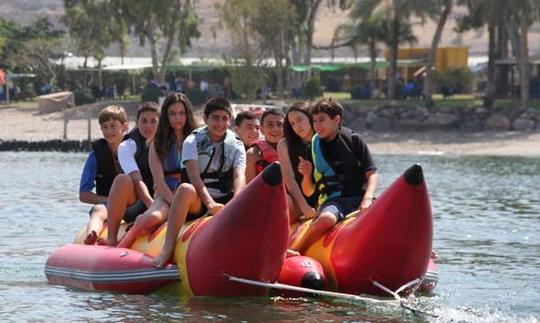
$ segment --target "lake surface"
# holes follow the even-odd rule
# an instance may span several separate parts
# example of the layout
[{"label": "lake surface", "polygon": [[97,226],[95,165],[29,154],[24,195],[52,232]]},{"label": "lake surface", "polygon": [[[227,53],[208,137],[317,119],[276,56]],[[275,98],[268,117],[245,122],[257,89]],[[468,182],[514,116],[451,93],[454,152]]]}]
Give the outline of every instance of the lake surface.
[{"label": "lake surface", "polygon": [[86,222],[89,207],[78,202],[78,183],[86,154],[43,152],[0,152],[0,227],[4,228],[4,238],[0,240],[0,318],[1,322],[22,321],[154,321],[176,320],[196,322],[203,321],[233,321],[256,322],[262,321],[349,322],[367,321],[376,322],[513,322],[518,321],[539,322],[540,316],[540,160],[524,158],[425,156],[410,155],[402,156],[375,155],[375,159],[380,171],[379,193],[412,164],[417,162],[422,164],[430,193],[434,217],[434,247],[439,255],[439,283],[433,296],[416,298],[416,306],[436,314],[437,318],[413,314],[398,307],[375,305],[371,303],[326,299],[237,298],[233,299],[198,297],[189,299],[160,295],[137,296],[90,292],[48,284],[44,274],[44,264],[50,252],[60,245],[72,242],[77,232]]}]

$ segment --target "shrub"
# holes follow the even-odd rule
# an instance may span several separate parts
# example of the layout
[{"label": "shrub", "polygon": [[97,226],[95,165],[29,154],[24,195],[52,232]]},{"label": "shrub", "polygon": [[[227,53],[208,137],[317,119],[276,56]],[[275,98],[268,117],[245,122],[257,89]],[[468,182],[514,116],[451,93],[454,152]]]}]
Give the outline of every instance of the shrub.
[{"label": "shrub", "polygon": [[144,88],[141,94],[141,102],[145,102],[149,101],[159,103],[159,98],[161,95],[161,91],[156,85],[152,83],[148,83]]},{"label": "shrub", "polygon": [[80,88],[76,90],[75,90],[74,94],[75,104],[77,106],[91,103],[96,102],[96,98],[93,96],[91,91],[89,88],[85,87],[86,88]]},{"label": "shrub", "polygon": [[318,78],[314,78],[312,77],[306,81],[304,85],[303,96],[310,99],[315,99],[313,98],[319,97],[323,95],[323,92],[321,88],[321,83],[319,79]]},{"label": "shrub", "polygon": [[452,93],[457,94],[472,93],[473,87],[473,75],[471,71],[467,68],[451,68],[437,73],[438,85],[439,91],[444,92],[449,90],[447,89],[452,89]]},{"label": "shrub", "polygon": [[201,91],[198,87],[194,87],[196,88],[189,88],[185,90],[185,93],[188,98],[193,106],[198,106],[202,105],[208,100],[208,96],[206,92]]}]

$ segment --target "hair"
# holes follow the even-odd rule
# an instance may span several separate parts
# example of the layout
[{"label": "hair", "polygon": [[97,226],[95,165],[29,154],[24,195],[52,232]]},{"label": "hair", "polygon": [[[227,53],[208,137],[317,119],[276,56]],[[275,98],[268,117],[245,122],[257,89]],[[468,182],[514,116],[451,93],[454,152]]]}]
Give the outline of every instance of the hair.
[{"label": "hair", "polygon": [[279,116],[285,118],[285,114],[280,110],[275,108],[267,108],[263,113],[260,120],[261,124],[262,124],[264,120],[267,116],[272,115]]},{"label": "hair", "polygon": [[127,115],[124,108],[122,106],[116,105],[111,105],[104,108],[99,112],[98,116],[98,120],[100,125],[108,121],[112,121],[116,120],[122,123],[127,123]]},{"label": "hair", "polygon": [[205,104],[204,111],[204,116],[207,117],[212,113],[216,111],[225,111],[232,119],[232,109],[230,104],[228,100],[222,97],[213,97],[208,100]]},{"label": "hair", "polygon": [[152,101],[146,101],[141,104],[137,111],[136,120],[139,120],[140,115],[143,113],[147,112],[151,112],[156,114],[159,116],[160,114],[159,109],[159,105],[156,103]]},{"label": "hair", "polygon": [[289,113],[294,112],[299,112],[304,114],[308,119],[310,123],[311,128],[313,129],[313,123],[311,111],[310,106],[307,102],[296,102],[287,110],[284,121],[284,125],[283,129],[289,154],[303,145],[302,138],[295,133],[289,121],[288,117]]},{"label": "hair", "polygon": [[234,121],[235,126],[240,127],[244,120],[253,120],[258,119],[256,115],[251,111],[245,111],[238,113]]},{"label": "hair", "polygon": [[183,133],[184,137],[187,137],[196,127],[196,125],[191,104],[187,96],[181,93],[172,93],[166,97],[162,105],[158,128],[154,140],[154,145],[158,156],[162,159],[168,154],[172,145],[175,141],[174,132],[170,125],[168,111],[171,106],[176,103],[182,103],[185,108],[186,118],[186,122],[184,126]]},{"label": "hair", "polygon": [[312,114],[325,113],[331,117],[332,119],[339,115],[342,119],[343,112],[343,108],[341,104],[337,101],[332,98],[322,98],[313,105],[312,110]]}]

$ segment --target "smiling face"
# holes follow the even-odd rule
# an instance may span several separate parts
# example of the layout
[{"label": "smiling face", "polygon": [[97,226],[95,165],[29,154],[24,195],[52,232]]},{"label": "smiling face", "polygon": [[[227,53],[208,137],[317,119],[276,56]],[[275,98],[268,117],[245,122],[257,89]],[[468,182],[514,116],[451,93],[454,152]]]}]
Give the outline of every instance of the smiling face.
[{"label": "smiling face", "polygon": [[231,118],[228,112],[223,110],[216,110],[203,118],[208,127],[208,133],[211,140],[215,142],[221,141],[225,135],[227,130],[230,126]]},{"label": "smiling face", "polygon": [[284,118],[280,115],[276,115],[270,114],[265,116],[261,126],[261,131],[267,141],[271,143],[277,144],[283,136],[283,124]]},{"label": "smiling face", "polygon": [[171,127],[175,132],[180,131],[182,131],[186,123],[187,116],[186,115],[186,110],[184,104],[180,102],[177,102],[169,106],[167,113],[169,121],[169,123]]},{"label": "smiling face", "polygon": [[301,112],[297,111],[290,111],[287,116],[289,123],[294,131],[302,140],[306,141],[312,138],[313,132],[310,121],[307,115]]},{"label": "smiling face", "polygon": [[137,120],[137,127],[144,138],[147,139],[153,138],[158,128],[159,116],[158,114],[150,111],[142,112]]},{"label": "smiling face", "polygon": [[317,113],[313,114],[313,123],[314,129],[322,140],[330,140],[334,139],[337,134],[338,133],[341,119],[342,118],[338,115],[332,118],[326,113],[320,112],[322,113]]},{"label": "smiling face", "polygon": [[103,136],[108,143],[113,145],[118,144],[123,140],[124,133],[126,132],[128,126],[127,123],[123,123],[118,120],[111,120],[105,121],[100,124],[100,126]]},{"label": "smiling face", "polygon": [[235,131],[238,136],[243,143],[248,147],[252,145],[254,141],[258,140],[260,133],[259,119],[244,119],[240,125],[241,126],[235,126]]}]

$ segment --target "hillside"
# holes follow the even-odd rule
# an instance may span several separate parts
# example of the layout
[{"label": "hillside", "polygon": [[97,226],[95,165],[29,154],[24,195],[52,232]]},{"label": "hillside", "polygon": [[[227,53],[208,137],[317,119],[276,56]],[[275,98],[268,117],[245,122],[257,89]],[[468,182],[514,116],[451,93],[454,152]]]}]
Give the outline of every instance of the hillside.
[{"label": "hillside", "polygon": [[[230,50],[231,44],[227,32],[218,29],[217,37],[213,37],[211,30],[219,21],[219,16],[214,5],[225,0],[197,0],[196,9],[201,21],[199,28],[202,34],[200,38],[194,42],[192,48],[183,56],[190,57],[219,57]],[[57,27],[66,28],[58,23],[58,19],[64,14],[63,0],[1,0],[0,5],[0,16],[9,19],[15,19],[20,23],[28,23],[38,16],[48,16]],[[443,33],[441,46],[468,46],[470,55],[485,55],[487,50],[487,34],[482,32],[469,32],[458,35],[453,30],[453,23],[451,19]],[[334,30],[339,24],[348,21],[347,13],[323,5],[317,17],[316,30],[314,37],[314,44],[321,46],[328,45],[331,40]],[[428,47],[430,43],[435,24],[431,21],[422,26],[417,23],[414,28],[415,34],[419,40],[417,47]],[[540,55],[540,32],[537,27],[529,34],[531,55]],[[132,39],[128,51],[128,56],[147,56],[148,51],[138,45],[136,39]],[[335,51],[335,56],[353,56],[352,50],[343,48]],[[328,51],[314,50],[313,56],[318,57],[331,56]],[[119,50],[114,46],[109,49],[109,55],[114,56],[119,54]],[[361,49],[359,55],[366,56],[365,50]]]}]

